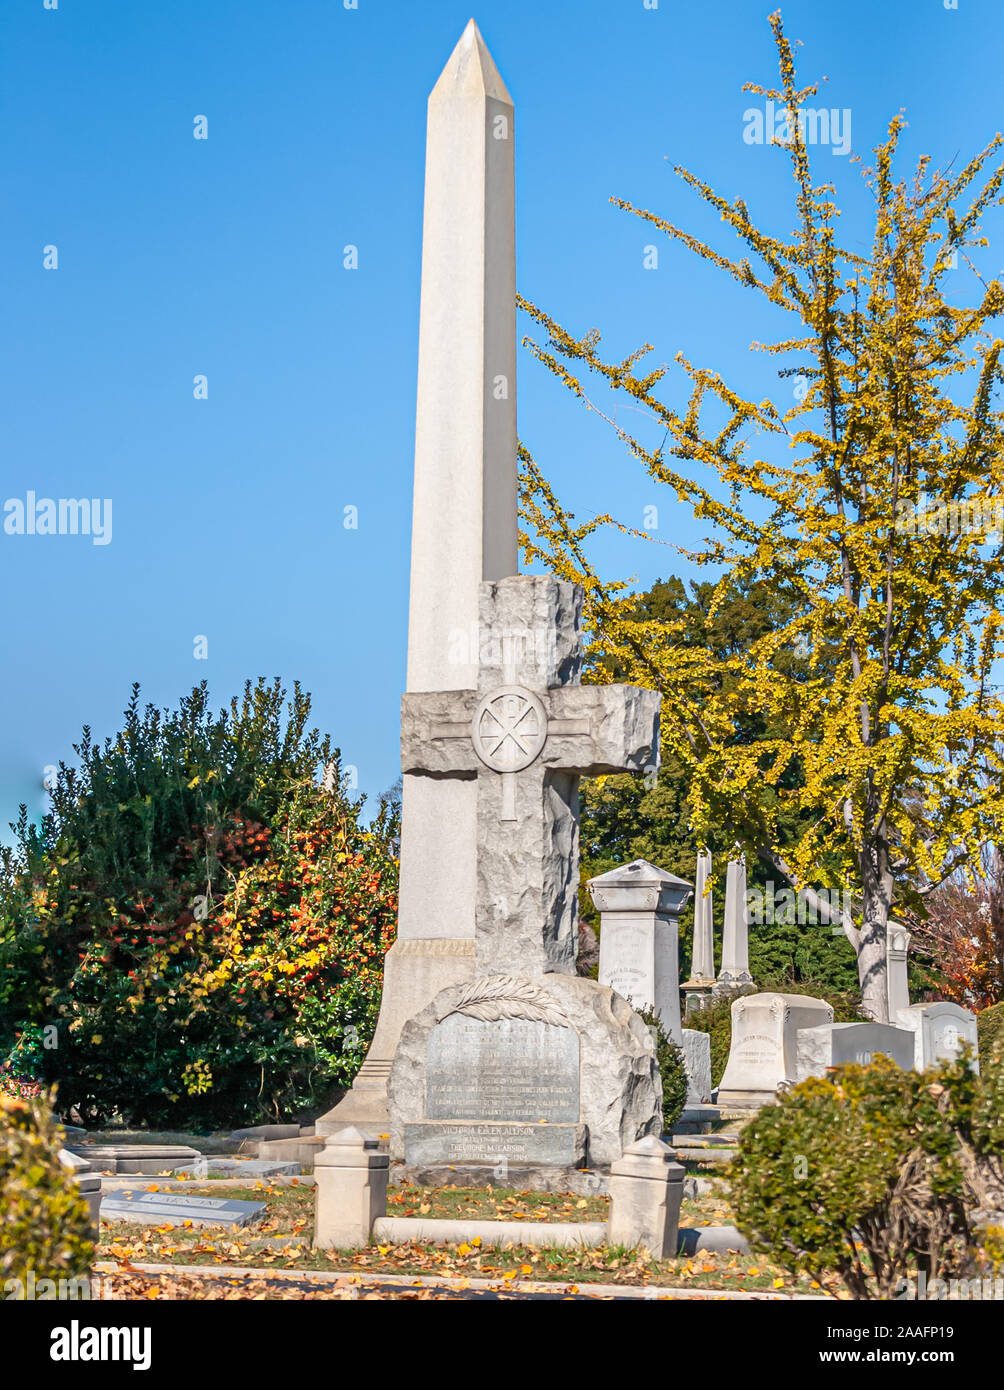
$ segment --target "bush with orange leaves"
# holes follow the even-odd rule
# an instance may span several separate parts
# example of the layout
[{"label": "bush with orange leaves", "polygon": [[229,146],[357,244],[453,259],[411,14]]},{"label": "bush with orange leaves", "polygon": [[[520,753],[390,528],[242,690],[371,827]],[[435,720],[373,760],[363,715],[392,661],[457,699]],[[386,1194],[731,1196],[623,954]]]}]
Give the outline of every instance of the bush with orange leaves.
[{"label": "bush with orange leaves", "polygon": [[397,889],[397,805],[385,798],[368,828],[362,820],[362,799],[350,796],[330,742],[309,727],[310,698],[296,686],[287,705],[279,683],[258,682],[217,716],[209,710],[207,689],[199,687],[174,710],[140,709],[135,690],[120,735],[96,745],[85,728],[76,769],[61,765],[51,811],[38,830],[22,815],[15,850],[0,850],[0,1070],[6,1064],[5,1087],[56,1086],[59,1114],[93,1128],[111,1120],[163,1128],[208,1129],[316,1112],[351,1081],[365,1053],[378,1009],[383,955],[393,935]]}]

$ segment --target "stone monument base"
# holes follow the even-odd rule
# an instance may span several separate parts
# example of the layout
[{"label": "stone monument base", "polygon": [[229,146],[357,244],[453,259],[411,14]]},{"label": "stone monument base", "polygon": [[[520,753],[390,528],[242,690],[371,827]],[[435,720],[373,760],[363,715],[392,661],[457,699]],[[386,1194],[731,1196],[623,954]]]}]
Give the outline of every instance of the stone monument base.
[{"label": "stone monument base", "polygon": [[[404,1128],[405,1153],[408,1163],[420,1166],[427,1164],[471,1164],[491,1170],[505,1170],[514,1165],[578,1168],[584,1165],[587,1145],[587,1131],[584,1125],[569,1123],[513,1123],[445,1120],[407,1123]],[[487,1152],[495,1156],[490,1163],[483,1157]]]},{"label": "stone monument base", "polygon": [[510,1165],[501,1177],[495,1168],[484,1164],[426,1165],[403,1163],[392,1165],[390,1183],[406,1183],[428,1187],[484,1188],[490,1186],[497,1191],[570,1193],[579,1196],[605,1195],[609,1190],[610,1170],[549,1165],[539,1166],[520,1164]]},{"label": "stone monument base", "polygon": [[673,1129],[673,1135],[707,1134],[711,1132],[713,1126],[722,1120],[723,1116],[719,1106],[711,1104],[692,1104],[688,1102]]},{"label": "stone monument base", "polygon": [[778,1099],[777,1091],[718,1091],[716,1103],[722,1118],[745,1117],[756,1112],[765,1105],[773,1103]]},{"label": "stone monument base", "polygon": [[716,1002],[721,999],[728,999],[756,993],[756,984],[747,973],[745,977],[741,976],[729,977],[723,975],[715,982],[711,993],[712,1001]]},{"label": "stone monument base", "polygon": [[692,979],[681,984],[680,988],[684,996],[684,1020],[711,1006],[714,1001],[714,989],[715,981],[711,979]]}]

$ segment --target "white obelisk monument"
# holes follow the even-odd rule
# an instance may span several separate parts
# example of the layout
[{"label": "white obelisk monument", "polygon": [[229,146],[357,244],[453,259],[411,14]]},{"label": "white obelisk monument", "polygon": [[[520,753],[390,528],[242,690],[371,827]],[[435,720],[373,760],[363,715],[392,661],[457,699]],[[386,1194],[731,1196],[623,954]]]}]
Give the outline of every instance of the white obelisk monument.
[{"label": "white obelisk monument", "polygon": [[736,846],[729,860],[727,870],[723,936],[722,961],[715,989],[715,996],[751,993],[755,987],[749,969],[748,946],[748,918],[746,898],[746,866],[745,857]]},{"label": "white obelisk monument", "polygon": [[715,981],[713,907],[713,896],[710,884],[712,873],[712,858],[708,849],[700,849],[697,856],[695,891],[691,977],[682,986],[687,1002],[687,1014],[692,1013],[711,997]]},{"label": "white obelisk monument", "polygon": [[[477,685],[479,661],[479,584],[517,574],[515,217],[513,104],[477,27],[471,19],[429,97],[428,107],[407,676],[408,693],[466,690]],[[388,1129],[386,1081],[403,1024],[447,985],[470,978],[475,966],[478,778],[418,776],[404,773],[398,937],[387,956],[380,1016],[372,1045],[350,1093],[317,1124],[317,1134],[330,1134],[351,1123],[378,1135]]]}]

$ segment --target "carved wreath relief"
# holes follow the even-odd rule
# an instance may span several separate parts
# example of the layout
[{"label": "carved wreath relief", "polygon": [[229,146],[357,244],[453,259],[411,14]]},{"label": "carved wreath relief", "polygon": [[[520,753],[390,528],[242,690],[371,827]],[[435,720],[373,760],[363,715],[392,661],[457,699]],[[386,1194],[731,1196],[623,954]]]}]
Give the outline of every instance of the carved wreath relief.
[{"label": "carved wreath relief", "polygon": [[494,1022],[506,1019],[521,1019],[565,1027],[571,1026],[567,1017],[551,996],[535,983],[507,976],[496,976],[476,980],[464,987],[456,1001],[439,1018],[439,1023],[456,1012],[483,1022]]}]

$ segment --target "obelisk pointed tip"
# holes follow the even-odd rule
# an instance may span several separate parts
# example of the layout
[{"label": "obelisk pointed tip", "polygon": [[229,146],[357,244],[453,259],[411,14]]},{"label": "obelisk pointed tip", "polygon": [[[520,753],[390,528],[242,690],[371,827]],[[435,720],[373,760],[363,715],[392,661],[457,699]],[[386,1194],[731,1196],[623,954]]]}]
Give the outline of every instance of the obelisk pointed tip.
[{"label": "obelisk pointed tip", "polygon": [[512,105],[512,100],[475,21],[471,17],[433,89],[430,100],[459,93],[481,92],[486,96]]}]

